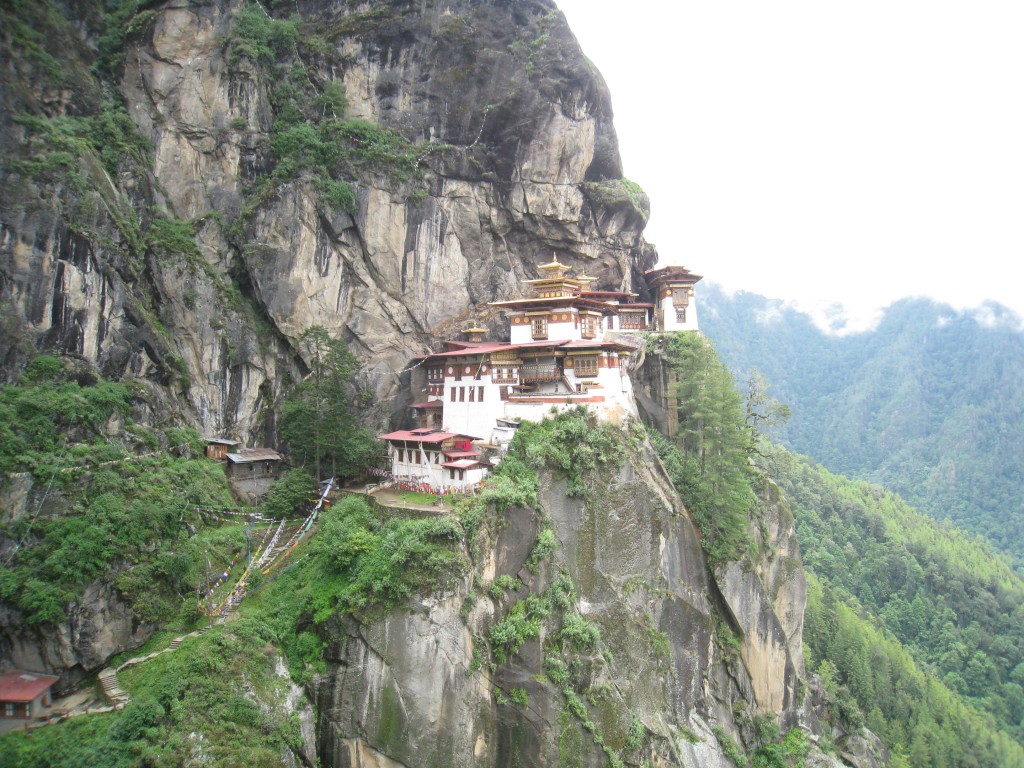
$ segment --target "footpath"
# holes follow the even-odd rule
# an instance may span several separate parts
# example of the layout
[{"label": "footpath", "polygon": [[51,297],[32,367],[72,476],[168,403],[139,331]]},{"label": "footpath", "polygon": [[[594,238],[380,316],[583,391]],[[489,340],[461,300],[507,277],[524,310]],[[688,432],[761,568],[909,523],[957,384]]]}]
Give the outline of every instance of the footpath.
[{"label": "footpath", "polygon": [[163,654],[176,651],[187,638],[198,636],[229,620],[248,593],[250,581],[255,573],[267,574],[283,561],[312,529],[334,485],[335,478],[331,478],[313,509],[300,524],[288,524],[286,519],[282,519],[275,529],[272,523],[268,530],[275,530],[272,536],[251,560],[223,603],[210,615],[210,623],[197,630],[174,638],[167,647],[142,656],[131,658],[114,668],[108,667],[100,671],[97,677],[104,694],[110,702],[109,706],[94,707],[87,705],[91,697],[76,693],[55,701],[48,719],[23,724],[26,731],[82,715],[116,711],[122,708],[132,700],[130,694],[122,688],[117,673],[132,665],[143,663]]}]

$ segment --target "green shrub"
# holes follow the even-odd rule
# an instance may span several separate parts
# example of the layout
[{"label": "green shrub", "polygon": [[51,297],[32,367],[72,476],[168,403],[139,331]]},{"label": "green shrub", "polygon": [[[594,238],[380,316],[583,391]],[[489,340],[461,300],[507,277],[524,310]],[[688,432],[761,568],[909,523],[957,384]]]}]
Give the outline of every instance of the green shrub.
[{"label": "green shrub", "polygon": [[495,660],[500,664],[512,657],[526,641],[537,638],[543,625],[543,619],[549,615],[551,610],[549,602],[542,596],[531,594],[526,598],[513,604],[505,618],[493,626],[488,634],[494,653]]},{"label": "green shrub", "polygon": [[527,569],[532,572],[536,572],[540,563],[549,558],[557,549],[557,538],[553,529],[549,527],[544,527],[540,531],[534,548],[526,564]]},{"label": "green shrub", "polygon": [[600,629],[597,625],[585,619],[576,612],[568,612],[563,617],[563,624],[559,636],[563,644],[567,643],[579,650],[591,651],[595,649],[600,641],[601,634]]},{"label": "green shrub", "polygon": [[522,688],[511,688],[508,692],[508,696],[511,702],[525,708],[529,705],[529,699],[526,690]]}]

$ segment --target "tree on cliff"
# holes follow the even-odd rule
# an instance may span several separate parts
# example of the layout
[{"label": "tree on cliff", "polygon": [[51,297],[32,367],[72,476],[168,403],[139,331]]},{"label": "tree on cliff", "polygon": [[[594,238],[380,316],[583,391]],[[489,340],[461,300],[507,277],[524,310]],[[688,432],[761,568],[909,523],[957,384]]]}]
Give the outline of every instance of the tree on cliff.
[{"label": "tree on cliff", "polygon": [[280,433],[287,444],[291,458],[304,467],[311,468],[317,479],[322,478],[321,469],[329,467],[331,474],[344,477],[353,476],[371,463],[380,451],[371,432],[358,424],[351,401],[359,395],[353,381],[359,365],[342,341],[331,337],[323,326],[313,326],[300,335],[300,344],[309,365],[309,373],[294,389],[285,402],[282,410]]},{"label": "tree on cliff", "polygon": [[678,402],[678,431],[673,442],[654,440],[665,464],[704,537],[703,545],[712,564],[740,558],[747,546],[747,516],[755,501],[751,485],[753,474],[747,455],[751,440],[740,395],[727,368],[722,364],[710,343],[702,335],[686,333],[667,336],[663,356],[676,375],[676,394]]}]

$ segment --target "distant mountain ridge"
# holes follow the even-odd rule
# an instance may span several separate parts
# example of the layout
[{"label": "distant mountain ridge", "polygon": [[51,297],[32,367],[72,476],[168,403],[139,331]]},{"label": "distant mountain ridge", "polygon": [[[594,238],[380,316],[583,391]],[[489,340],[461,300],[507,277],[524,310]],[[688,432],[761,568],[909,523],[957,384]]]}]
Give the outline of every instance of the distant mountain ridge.
[{"label": "distant mountain ridge", "polygon": [[1021,498],[1024,470],[1024,338],[1018,319],[1011,311],[993,303],[966,313],[924,298],[904,299],[888,307],[873,331],[840,336],[824,333],[809,316],[777,300],[745,292],[729,294],[713,284],[701,290],[702,328],[740,380],[753,368],[767,376],[773,396],[792,407],[793,416],[777,437],[790,449],[811,456],[830,470],[885,485],[934,518],[948,518],[970,531],[984,536],[1010,555],[1019,569],[1024,563],[1024,503]]}]

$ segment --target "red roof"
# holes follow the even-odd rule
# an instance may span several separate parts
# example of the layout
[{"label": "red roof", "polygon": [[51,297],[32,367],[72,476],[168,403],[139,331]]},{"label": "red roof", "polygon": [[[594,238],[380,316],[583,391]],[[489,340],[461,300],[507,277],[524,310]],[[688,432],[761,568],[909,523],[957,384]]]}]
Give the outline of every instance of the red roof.
[{"label": "red roof", "polygon": [[427,443],[440,443],[448,440],[461,438],[469,440],[479,439],[472,436],[455,433],[450,433],[443,431],[433,431],[429,429],[418,429],[416,430],[401,430],[390,433],[377,436],[377,439],[395,441],[403,441]]},{"label": "red roof", "polygon": [[59,681],[60,677],[36,673],[13,670],[0,675],[0,701],[15,702],[31,702],[38,696]]},{"label": "red roof", "polygon": [[441,465],[442,467],[460,469],[466,469],[475,468],[479,466],[487,466],[482,464],[479,461],[471,459],[461,459],[446,462]]},{"label": "red roof", "polygon": [[443,408],[443,401],[439,400],[434,400],[432,401],[424,401],[426,402],[415,403],[410,406],[411,408],[426,409],[430,409]]},{"label": "red roof", "polygon": [[476,457],[477,459],[480,455],[478,451],[455,451],[447,450],[443,452],[446,457],[450,459],[459,459]]},{"label": "red roof", "polygon": [[464,356],[481,354],[511,348],[512,345],[506,342],[486,342],[469,347],[443,352],[434,353],[426,356],[427,358],[446,357]]}]

